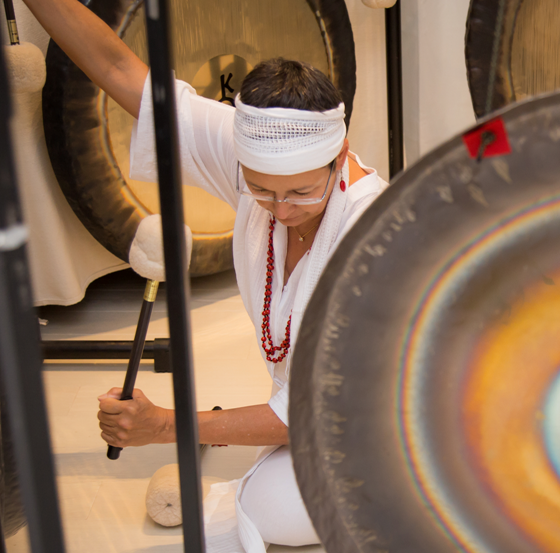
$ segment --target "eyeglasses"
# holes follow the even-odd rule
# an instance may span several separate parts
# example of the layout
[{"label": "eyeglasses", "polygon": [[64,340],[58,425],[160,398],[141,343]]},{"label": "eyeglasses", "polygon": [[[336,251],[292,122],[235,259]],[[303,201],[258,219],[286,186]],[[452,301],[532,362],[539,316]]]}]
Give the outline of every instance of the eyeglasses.
[{"label": "eyeglasses", "polygon": [[298,205],[308,205],[317,204],[323,201],[326,196],[330,181],[335,165],[336,160],[333,160],[325,189],[321,197],[317,198],[297,198],[287,197],[281,200],[272,197],[256,194],[253,193],[247,190],[240,191],[239,174],[241,170],[239,161],[238,164],[237,170],[236,189],[237,193],[253,198],[259,201],[282,203],[286,203]]}]

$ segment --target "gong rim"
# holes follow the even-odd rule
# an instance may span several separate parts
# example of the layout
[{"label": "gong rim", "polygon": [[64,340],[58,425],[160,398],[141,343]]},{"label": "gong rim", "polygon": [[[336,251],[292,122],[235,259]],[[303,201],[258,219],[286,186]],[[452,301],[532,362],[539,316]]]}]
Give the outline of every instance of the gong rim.
[{"label": "gong rim", "polygon": [[487,110],[488,93],[494,46],[495,30],[499,25],[500,0],[471,0],[467,20],[465,43],[465,51],[468,83],[475,113],[477,117],[482,117],[515,101],[515,94],[510,72],[512,41],[517,16],[523,0],[506,0],[504,17],[498,47],[495,80],[491,93],[490,110]]},{"label": "gong rim", "polygon": [[[104,132],[104,122],[107,116],[105,106],[99,104],[100,90],[71,61],[51,39],[47,53],[47,78],[43,93],[43,122],[48,152],[55,175],[65,196],[74,212],[92,235],[113,254],[127,262],[130,247],[140,221],[151,213],[135,195],[123,176],[112,152],[110,141]],[[350,120],[356,86],[356,64],[351,25],[344,0],[306,0],[318,23],[335,85],[340,89],[346,106],[346,121],[348,126]],[[191,264],[191,276],[198,276],[233,268],[232,233],[231,229],[221,233],[193,233],[193,250]],[[113,2],[109,0],[92,0],[87,6],[114,30],[123,33],[129,20],[142,4],[141,0]],[[213,243],[212,252],[207,252],[209,240]]]},{"label": "gong rim", "polygon": [[[427,483],[415,473],[415,457],[407,450],[409,429],[404,427],[404,409],[399,390],[400,361],[411,318],[413,300],[417,300],[422,283],[431,282],[433,273],[459,238],[464,241],[458,230],[474,221],[482,228],[501,220],[517,204],[530,203],[558,191],[557,150],[560,139],[560,94],[551,94],[506,108],[486,120],[502,116],[513,148],[512,156],[485,159],[480,165],[470,158],[460,136],[450,140],[401,175],[370,207],[344,239],[324,271],[304,316],[292,364],[290,394],[290,438],[296,475],[305,504],[319,536],[327,551],[445,553],[459,550],[505,552],[544,551],[491,505],[481,509],[479,514],[468,510],[486,491],[474,481],[455,484],[449,474],[464,474],[456,445],[434,444],[435,457],[450,490],[443,489],[453,500],[447,513],[430,494],[435,482]],[[424,420],[441,425],[450,441],[452,422],[433,422],[446,415],[436,400],[425,409]],[[455,457],[453,470],[444,466],[443,454]],[[430,232],[424,230],[428,215],[436,219]],[[454,526],[459,514],[469,522],[463,528]]]},{"label": "gong rim", "polygon": [[[555,59],[546,56],[557,49],[557,44],[546,44],[553,42],[555,23],[560,16],[559,12],[550,12],[543,16],[547,5],[529,0],[505,0],[503,21],[500,17],[500,0],[471,0],[467,21],[465,48],[468,84],[476,116],[481,117],[495,110],[514,102],[523,100],[530,96],[550,93],[559,88],[560,77]],[[524,42],[524,37],[533,36],[540,32],[542,37],[536,38],[528,45]],[[496,55],[495,80],[490,84],[495,54]],[[495,46],[495,32],[500,28],[498,40]],[[536,22],[540,23],[538,29],[533,27]],[[491,96],[489,101],[488,94],[489,87]]]}]

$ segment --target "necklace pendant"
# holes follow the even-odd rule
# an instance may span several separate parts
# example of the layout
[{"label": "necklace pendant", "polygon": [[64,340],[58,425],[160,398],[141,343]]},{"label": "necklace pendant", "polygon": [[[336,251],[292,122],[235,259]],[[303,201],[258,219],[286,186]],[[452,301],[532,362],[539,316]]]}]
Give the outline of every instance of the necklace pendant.
[{"label": "necklace pendant", "polygon": [[300,236],[299,239],[300,242],[303,242],[304,241],[304,237]]}]

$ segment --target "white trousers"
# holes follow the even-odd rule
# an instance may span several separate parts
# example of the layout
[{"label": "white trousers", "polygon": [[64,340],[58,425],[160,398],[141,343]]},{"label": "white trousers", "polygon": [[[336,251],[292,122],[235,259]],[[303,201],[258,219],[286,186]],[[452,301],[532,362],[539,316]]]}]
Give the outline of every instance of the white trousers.
[{"label": "white trousers", "polygon": [[246,481],[239,499],[240,505],[244,512],[255,526],[264,542],[290,546],[302,546],[320,543],[307,512],[297,485],[290,452],[288,446],[282,446],[276,450],[262,461]]}]

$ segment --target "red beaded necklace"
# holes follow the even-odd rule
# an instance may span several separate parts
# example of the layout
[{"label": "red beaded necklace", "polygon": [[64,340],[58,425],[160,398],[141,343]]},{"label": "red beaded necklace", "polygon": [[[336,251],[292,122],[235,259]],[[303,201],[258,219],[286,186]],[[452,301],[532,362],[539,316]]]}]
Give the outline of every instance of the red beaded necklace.
[{"label": "red beaded necklace", "polygon": [[[263,315],[262,330],[262,336],[261,340],[263,349],[266,354],[266,358],[269,362],[278,363],[282,361],[288,353],[290,346],[291,313],[286,326],[285,337],[280,346],[274,346],[270,331],[270,308],[272,292],[272,285],[274,269],[274,255],[273,236],[276,220],[274,216],[270,218],[267,262],[266,281],[262,317]],[[341,180],[339,186],[343,193],[346,189],[346,184],[344,180]],[[280,352],[276,358],[273,356]]]},{"label": "red beaded necklace", "polygon": [[[270,307],[272,292],[272,285],[274,269],[274,258],[273,235],[276,221],[275,217],[271,217],[269,227],[269,237],[267,263],[266,280],[263,309],[262,336],[261,340],[263,349],[269,362],[278,363],[282,361],[286,356],[290,347],[290,337],[291,313],[286,326],[285,337],[280,346],[274,346],[270,331]],[[274,357],[279,352],[278,357]]]}]

